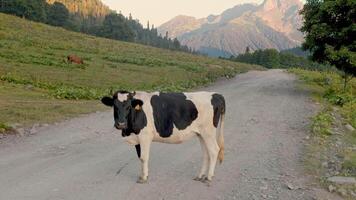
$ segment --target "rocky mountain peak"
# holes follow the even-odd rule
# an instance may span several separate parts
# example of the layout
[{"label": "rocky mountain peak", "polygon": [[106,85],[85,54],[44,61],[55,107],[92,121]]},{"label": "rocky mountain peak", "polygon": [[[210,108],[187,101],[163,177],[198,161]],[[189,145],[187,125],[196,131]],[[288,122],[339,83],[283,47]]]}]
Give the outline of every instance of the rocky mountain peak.
[{"label": "rocky mountain peak", "polygon": [[303,36],[299,29],[302,23],[302,19],[298,12],[303,6],[301,0],[265,0],[262,4],[258,5],[254,4],[241,4],[226,10],[219,15],[210,15],[205,18],[199,19],[187,16],[181,17],[177,17],[171,20],[159,27],[159,32],[162,33],[170,32],[169,37],[178,37],[182,44],[187,45],[192,48],[206,54],[214,56],[226,56],[239,54],[244,52],[247,45],[253,50],[270,48],[274,48],[280,50],[291,48],[300,45],[303,40]]},{"label": "rocky mountain peak", "polygon": [[302,2],[299,0],[265,0],[261,5],[262,10],[267,11],[276,10],[276,9],[280,10],[284,12],[291,7],[296,6],[300,8],[304,7],[303,6]]},{"label": "rocky mountain peak", "polygon": [[174,38],[178,36],[187,32],[192,31],[198,28],[202,25],[203,21],[203,19],[197,19],[194,17],[183,15],[178,15],[169,21],[161,25],[158,29],[159,33],[163,35],[165,35],[167,30],[170,38]]},{"label": "rocky mountain peak", "polygon": [[264,8],[262,9],[266,11],[278,8],[280,8],[281,4],[281,1],[279,0],[266,0],[262,3],[261,7],[262,7]]}]

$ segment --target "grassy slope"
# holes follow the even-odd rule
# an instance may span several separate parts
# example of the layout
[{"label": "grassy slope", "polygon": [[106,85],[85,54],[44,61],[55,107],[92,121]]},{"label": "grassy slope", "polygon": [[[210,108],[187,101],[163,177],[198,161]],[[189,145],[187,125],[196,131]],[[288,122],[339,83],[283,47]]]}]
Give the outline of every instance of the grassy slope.
[{"label": "grassy slope", "polygon": [[[289,70],[298,75],[304,81],[304,85],[308,90],[312,91],[314,99],[321,104],[321,109],[317,115],[312,118],[312,134],[307,146],[306,166],[309,172],[319,178],[321,182],[325,187],[329,187],[330,183],[326,181],[327,177],[335,175],[348,176],[356,177],[356,131],[351,132],[346,130],[344,124],[350,124],[356,128],[356,98],[354,95],[356,91],[356,79],[351,80],[346,91],[343,91],[343,81],[340,75],[333,72],[321,72],[296,69]],[[344,189],[350,191],[355,190],[356,186],[346,186],[336,185],[337,192],[342,193],[340,191]],[[353,199],[348,191],[346,198],[347,199]]]},{"label": "grassy slope", "polygon": [[[177,52],[135,44],[105,39],[68,31],[61,28],[53,27],[38,23],[30,22],[16,17],[0,14],[0,124],[20,123],[26,125],[36,122],[52,122],[66,117],[70,117],[78,114],[91,112],[103,108],[97,100],[101,96],[109,93],[110,88],[132,90],[146,90],[181,91],[210,83],[220,76],[232,76],[237,73],[261,67],[255,66]],[[84,58],[85,65],[74,65],[66,63],[66,55],[74,54]]]}]

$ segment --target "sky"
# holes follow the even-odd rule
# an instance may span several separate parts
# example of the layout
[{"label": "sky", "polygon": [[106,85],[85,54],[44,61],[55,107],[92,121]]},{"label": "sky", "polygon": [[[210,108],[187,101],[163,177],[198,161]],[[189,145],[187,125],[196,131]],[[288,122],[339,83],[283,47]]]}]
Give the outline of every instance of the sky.
[{"label": "sky", "polygon": [[220,14],[225,10],[239,4],[246,3],[262,3],[263,0],[101,0],[112,9],[122,13],[123,15],[128,16],[130,12],[134,18],[137,19],[143,24],[145,24],[149,21],[157,27],[167,21],[178,15],[185,15],[192,16],[198,18],[206,17],[211,14]]}]

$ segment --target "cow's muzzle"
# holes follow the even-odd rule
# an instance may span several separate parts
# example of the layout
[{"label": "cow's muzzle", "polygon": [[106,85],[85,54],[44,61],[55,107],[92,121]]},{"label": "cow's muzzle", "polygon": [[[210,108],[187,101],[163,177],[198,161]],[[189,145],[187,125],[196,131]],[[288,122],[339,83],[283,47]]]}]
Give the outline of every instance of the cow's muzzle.
[{"label": "cow's muzzle", "polygon": [[116,123],[114,126],[116,129],[121,130],[126,128],[126,123]]}]

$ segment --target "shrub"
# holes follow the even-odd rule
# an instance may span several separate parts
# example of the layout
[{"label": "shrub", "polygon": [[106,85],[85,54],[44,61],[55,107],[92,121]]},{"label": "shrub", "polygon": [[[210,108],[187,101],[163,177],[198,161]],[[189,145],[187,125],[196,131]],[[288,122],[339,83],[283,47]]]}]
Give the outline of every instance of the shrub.
[{"label": "shrub", "polygon": [[10,127],[5,124],[0,122],[0,135],[1,133],[5,133],[5,132],[10,130],[12,128]]},{"label": "shrub", "polygon": [[332,117],[329,111],[328,110],[324,110],[312,118],[312,130],[314,134],[318,134],[326,136],[331,134],[332,133],[330,129],[332,122]]}]

